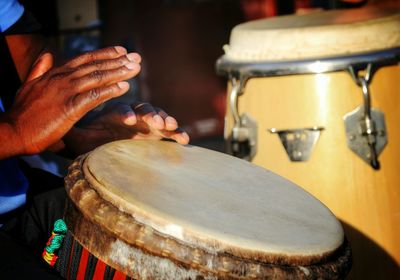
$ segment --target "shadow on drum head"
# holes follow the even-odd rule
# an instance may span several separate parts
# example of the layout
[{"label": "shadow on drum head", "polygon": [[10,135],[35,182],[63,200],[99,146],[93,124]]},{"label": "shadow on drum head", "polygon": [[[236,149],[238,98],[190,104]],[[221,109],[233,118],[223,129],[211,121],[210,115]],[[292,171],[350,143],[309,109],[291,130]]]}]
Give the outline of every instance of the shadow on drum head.
[{"label": "shadow on drum head", "polygon": [[349,241],[352,249],[353,263],[351,271],[346,279],[354,280],[363,279],[361,280],[376,279],[382,279],[389,280],[400,279],[400,267],[396,262],[385,250],[372,240],[356,229],[342,221],[341,221],[347,238]]}]

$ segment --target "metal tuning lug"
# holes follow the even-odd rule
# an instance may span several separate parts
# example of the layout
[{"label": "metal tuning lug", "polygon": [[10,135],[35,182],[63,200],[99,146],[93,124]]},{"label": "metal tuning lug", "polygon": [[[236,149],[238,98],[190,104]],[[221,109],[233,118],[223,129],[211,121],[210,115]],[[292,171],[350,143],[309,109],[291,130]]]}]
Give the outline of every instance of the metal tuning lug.
[{"label": "metal tuning lug", "polygon": [[227,152],[228,152],[237,157],[248,160],[252,160],[256,154],[257,142],[257,125],[256,121],[251,118],[248,114],[242,114],[240,117],[238,110],[238,96],[242,93],[243,89],[246,79],[237,80],[237,79],[232,77],[231,80],[232,85],[232,89],[229,96],[229,104],[231,113],[233,117],[234,123],[229,139],[227,143]]},{"label": "metal tuning lug", "polygon": [[307,161],[311,155],[312,151],[318,140],[321,132],[325,128],[321,127],[313,127],[309,128],[297,129],[287,130],[278,130],[274,128],[268,130],[271,133],[276,133],[279,137],[291,161],[297,162],[302,161]]},{"label": "metal tuning lug", "polygon": [[356,71],[350,66],[350,73],[357,84],[362,90],[364,100],[364,104],[344,116],[347,144],[349,148],[375,169],[380,169],[380,164],[378,158],[388,141],[384,116],[384,113],[376,109],[371,109],[371,102],[369,84],[371,82],[374,71],[373,70],[372,64],[368,64],[364,77],[360,77]]},{"label": "metal tuning lug", "polygon": [[364,107],[360,106],[353,111],[345,115],[344,118],[346,132],[347,144],[349,148],[375,169],[379,169],[380,165],[378,159],[379,154],[381,153],[387,143],[387,135],[384,117],[384,113],[375,109],[370,109],[370,117],[366,118],[364,112]]},{"label": "metal tuning lug", "polygon": [[256,154],[257,142],[257,125],[256,121],[251,118],[248,114],[243,114],[240,118],[240,126],[235,126],[232,131],[231,143],[231,151],[234,156],[244,159],[248,160],[252,160]]}]

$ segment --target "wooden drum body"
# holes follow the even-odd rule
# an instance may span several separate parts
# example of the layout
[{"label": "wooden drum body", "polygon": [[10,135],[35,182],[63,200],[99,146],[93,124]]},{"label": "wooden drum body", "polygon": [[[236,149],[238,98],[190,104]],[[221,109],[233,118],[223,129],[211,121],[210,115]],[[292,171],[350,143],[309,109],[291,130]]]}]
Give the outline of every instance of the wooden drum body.
[{"label": "wooden drum body", "polygon": [[[249,159],[254,163],[264,167],[300,185],[327,205],[343,222],[353,250],[353,268],[350,275],[355,279],[400,279],[400,174],[398,167],[400,152],[400,69],[398,65],[400,58],[400,42],[398,38],[389,45],[367,51],[357,46],[358,39],[366,43],[379,38],[379,31],[390,38],[390,30],[381,29],[385,20],[400,30],[400,16],[392,11],[378,12],[366,9],[357,11],[355,16],[365,13],[365,22],[335,22],[352,15],[339,11],[325,13],[326,26],[319,30],[312,26],[313,16],[277,18],[283,24],[295,24],[300,21],[299,25],[310,20],[306,26],[284,30],[293,32],[293,44],[297,46],[287,53],[288,59],[283,56],[254,58],[254,53],[246,59],[244,50],[244,57],[226,55],[217,62],[218,71],[230,77],[228,107],[226,118],[225,137],[230,152]],[[356,83],[369,71],[371,75],[368,82],[371,108],[384,114],[384,129],[374,134],[375,138],[384,137],[388,143],[380,143],[379,166],[373,165],[370,161],[351,150],[348,143],[357,140],[367,142],[357,126],[353,134],[346,130],[345,117],[359,106],[364,113],[365,99],[361,85]],[[361,35],[351,38],[356,43],[353,51],[346,43],[346,30],[369,25],[372,35]],[[319,38],[322,42],[304,46],[308,53],[301,53],[301,45],[298,41],[297,34]],[[255,22],[256,30],[250,24],[237,27],[236,34],[246,31],[250,33],[242,39],[250,39],[254,32],[260,32],[261,22]],[[332,29],[336,32],[337,45],[326,50],[324,35],[330,38]],[[316,136],[314,147],[308,143],[307,149],[299,145]],[[320,58],[310,58],[314,47]],[[276,48],[290,48],[281,45],[278,37]],[[364,153],[369,153],[368,145],[364,146]],[[379,14],[379,18],[366,16]],[[331,56],[338,51],[338,57]],[[268,27],[268,19],[263,22]],[[289,34],[286,38],[289,46]],[[345,42],[341,46],[341,37]],[[361,112],[359,120],[364,117]],[[381,18],[387,12],[386,17]]]},{"label": "wooden drum body", "polygon": [[[66,187],[69,198],[65,218],[69,231],[56,265],[65,278],[74,278],[78,275],[83,275],[87,278],[122,279],[129,277],[138,279],[342,279],[351,267],[350,249],[345,239],[341,225],[329,210],[313,197],[292,183],[259,167],[227,155],[191,146],[184,147],[175,143],[155,141],[120,141],[105,145],[78,159],[71,165],[66,181]],[[90,269],[84,266],[92,264]]]}]

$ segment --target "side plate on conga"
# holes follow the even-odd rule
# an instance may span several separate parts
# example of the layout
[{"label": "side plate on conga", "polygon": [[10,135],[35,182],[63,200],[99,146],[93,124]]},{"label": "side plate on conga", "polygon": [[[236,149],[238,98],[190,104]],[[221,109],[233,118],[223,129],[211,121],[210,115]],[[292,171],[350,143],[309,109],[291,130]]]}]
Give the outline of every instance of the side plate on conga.
[{"label": "side plate on conga", "polygon": [[[65,183],[69,199],[65,218],[69,229],[69,235],[92,255],[114,269],[130,277],[138,279],[307,279],[323,278],[338,279],[346,275],[351,265],[350,249],[345,239],[341,225],[332,213],[315,198],[292,183],[279,176],[245,161],[220,153],[192,146],[182,146],[172,142],[154,141],[117,141],[103,146],[77,159],[71,166]],[[71,260],[71,254],[65,254],[65,260]]]}]

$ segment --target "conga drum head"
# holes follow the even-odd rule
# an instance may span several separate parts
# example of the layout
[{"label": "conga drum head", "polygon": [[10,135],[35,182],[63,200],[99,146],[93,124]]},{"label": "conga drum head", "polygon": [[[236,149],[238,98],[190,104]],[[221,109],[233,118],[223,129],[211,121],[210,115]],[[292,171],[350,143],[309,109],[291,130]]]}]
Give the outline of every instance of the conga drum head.
[{"label": "conga drum head", "polygon": [[114,268],[134,278],[145,279],[191,279],[241,278],[265,278],[269,277],[292,278],[339,278],[346,274],[350,265],[350,252],[345,240],[341,225],[332,213],[315,198],[294,184],[279,176],[245,161],[220,153],[193,146],[182,146],[172,142],[154,141],[118,141],[98,148],[89,154],[78,159],[71,165],[66,184],[69,201],[65,218],[74,239],[95,256]]},{"label": "conga drum head", "polygon": [[338,10],[301,15],[293,15],[257,20],[241,24],[232,29],[229,46],[225,46],[226,59],[232,61],[269,61],[302,60],[311,58],[332,57],[342,56],[388,49],[400,46],[400,14],[396,9],[368,8],[345,10]]}]

